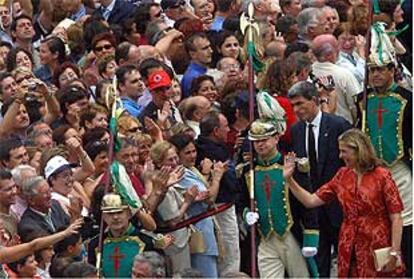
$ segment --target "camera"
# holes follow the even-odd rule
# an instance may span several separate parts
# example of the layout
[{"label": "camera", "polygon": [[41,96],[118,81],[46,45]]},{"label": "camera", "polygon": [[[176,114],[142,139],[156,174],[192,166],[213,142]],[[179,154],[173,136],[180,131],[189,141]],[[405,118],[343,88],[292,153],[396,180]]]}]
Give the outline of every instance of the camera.
[{"label": "camera", "polygon": [[324,89],[324,90],[331,91],[335,88],[335,84],[332,76],[330,75],[326,76],[327,81],[329,81],[326,84],[321,81],[320,78],[316,77],[311,71],[309,74],[309,76],[310,78],[315,85],[320,87]]},{"label": "camera", "polygon": [[29,84],[28,87],[28,91],[30,92],[31,91],[35,91],[37,88],[37,83],[33,82]]}]

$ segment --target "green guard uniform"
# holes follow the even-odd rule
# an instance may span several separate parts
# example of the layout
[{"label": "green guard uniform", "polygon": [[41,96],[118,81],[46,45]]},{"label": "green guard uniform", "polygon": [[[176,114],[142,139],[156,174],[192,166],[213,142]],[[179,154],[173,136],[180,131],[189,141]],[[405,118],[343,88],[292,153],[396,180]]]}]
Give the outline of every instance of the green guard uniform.
[{"label": "green guard uniform", "polygon": [[[270,149],[265,162],[260,156],[255,157],[253,189],[251,183],[251,173],[247,166],[244,170],[244,182],[250,193],[254,188],[254,196],[258,218],[258,228],[261,238],[258,250],[258,265],[261,278],[276,278],[283,277],[286,271],[290,277],[318,277],[316,264],[312,256],[316,254],[319,236],[316,211],[304,208],[293,196],[289,197],[289,190],[283,175],[283,159],[276,147]],[[267,120],[260,119],[253,122],[249,131],[249,140],[254,141],[260,141],[275,140],[282,129]],[[264,144],[273,144],[273,142],[267,142]],[[307,259],[301,254],[307,254]]]}]

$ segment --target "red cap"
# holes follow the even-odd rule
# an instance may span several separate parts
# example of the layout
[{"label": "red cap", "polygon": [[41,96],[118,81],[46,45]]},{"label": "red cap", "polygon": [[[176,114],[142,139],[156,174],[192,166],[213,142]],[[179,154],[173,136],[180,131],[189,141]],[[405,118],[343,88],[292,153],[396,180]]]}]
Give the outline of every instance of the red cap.
[{"label": "red cap", "polygon": [[167,72],[163,70],[157,70],[149,75],[148,80],[148,88],[149,90],[153,90],[162,87],[170,87],[172,83],[171,79]]}]

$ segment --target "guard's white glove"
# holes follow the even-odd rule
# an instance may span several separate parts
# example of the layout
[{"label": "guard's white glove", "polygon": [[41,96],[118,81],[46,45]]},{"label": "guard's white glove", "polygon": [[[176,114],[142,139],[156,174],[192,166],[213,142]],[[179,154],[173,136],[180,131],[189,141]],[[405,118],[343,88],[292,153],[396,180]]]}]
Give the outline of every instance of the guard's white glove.
[{"label": "guard's white glove", "polygon": [[303,247],[302,250],[302,255],[307,258],[310,257],[312,257],[316,255],[318,251],[319,250],[315,247]]},{"label": "guard's white glove", "polygon": [[259,218],[259,214],[256,212],[247,212],[245,216],[245,220],[248,225],[251,226],[255,224],[255,222],[256,224]]}]

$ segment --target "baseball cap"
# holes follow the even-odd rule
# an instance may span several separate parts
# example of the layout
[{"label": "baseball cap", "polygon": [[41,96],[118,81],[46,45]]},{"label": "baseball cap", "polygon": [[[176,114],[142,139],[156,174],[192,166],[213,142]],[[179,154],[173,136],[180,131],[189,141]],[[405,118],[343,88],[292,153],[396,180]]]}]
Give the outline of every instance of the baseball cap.
[{"label": "baseball cap", "polygon": [[172,82],[170,77],[166,71],[162,70],[157,70],[150,74],[148,78],[148,88],[149,90],[153,90],[162,87],[170,87]]},{"label": "baseball cap", "polygon": [[76,164],[72,164],[68,162],[65,158],[59,155],[51,158],[47,163],[44,170],[46,180],[47,178],[48,180],[50,176],[54,174],[58,173],[68,168],[71,168],[76,166]]}]

